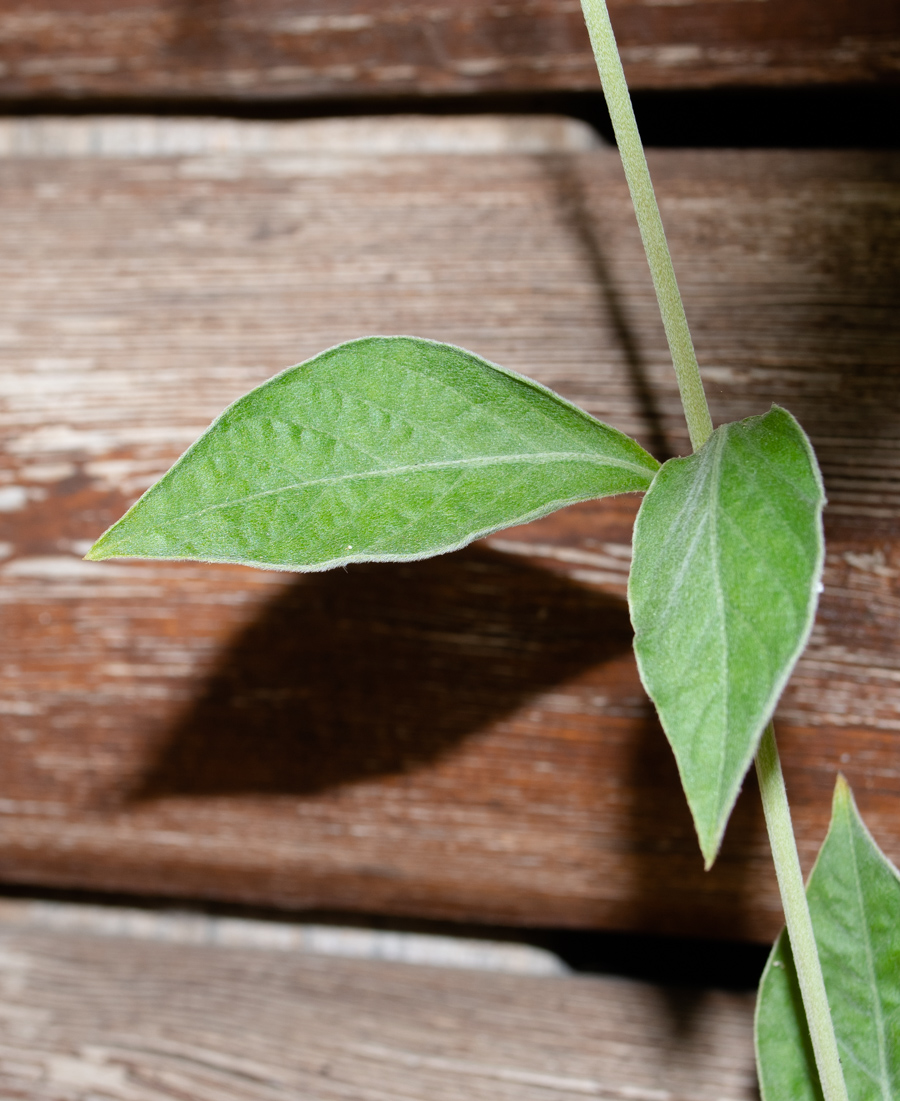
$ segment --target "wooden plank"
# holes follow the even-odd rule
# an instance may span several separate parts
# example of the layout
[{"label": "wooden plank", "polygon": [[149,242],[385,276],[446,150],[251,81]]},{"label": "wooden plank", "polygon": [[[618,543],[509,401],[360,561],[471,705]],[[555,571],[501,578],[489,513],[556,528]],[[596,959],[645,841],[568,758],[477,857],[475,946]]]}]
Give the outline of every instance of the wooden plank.
[{"label": "wooden plank", "polygon": [[[717,869],[705,875],[670,755],[636,678],[624,595],[634,498],[580,506],[435,561],[298,576],[185,564],[84,564],[77,556],[232,398],[287,364],[365,332],[411,332],[462,344],[552,386],[665,454],[688,447],[660,326],[617,155],[602,148],[580,151],[577,124],[464,120],[294,124],[146,124],[142,157],[102,122],[8,123],[0,142],[58,154],[0,157],[2,407],[0,706],[3,710],[0,870],[4,880],[514,924],[586,926],[766,938],[778,931],[780,912],[755,792],[741,799]],[[806,867],[824,835],[836,769],[846,771],[876,838],[900,858],[897,479],[900,158],[894,153],[658,152],[651,159],[717,421],[762,412],[774,398],[795,411],[817,444],[829,489],[827,583],[814,636],[780,707],[779,728]],[[436,149],[479,148],[480,154],[411,153],[418,132]],[[109,156],[57,155],[92,145]]]},{"label": "wooden plank", "polygon": [[570,970],[560,957],[546,948],[509,939],[489,941],[480,937],[404,931],[360,925],[311,923],[306,921],[212,915],[200,911],[158,906],[152,909],[116,904],[93,904],[6,897],[0,898],[0,931],[51,932],[58,936],[87,935],[171,944],[202,945],[349,959],[359,959],[521,975],[541,976],[569,974]]},{"label": "wooden plank", "polygon": [[[488,93],[551,90],[596,90],[599,84],[577,0],[530,0],[514,5],[475,0],[449,5],[432,0],[308,0],[300,5],[282,0],[194,0],[149,0],[140,4],[111,3],[107,0],[5,0],[0,11],[0,96],[7,98],[235,99],[240,100]],[[628,78],[633,88],[680,88],[731,85],[807,85],[896,81],[900,58],[900,11],[885,0],[686,0],[673,4],[644,0],[619,0],[611,5]]]},{"label": "wooden plank", "polygon": [[581,976],[538,977],[202,945],[169,944],[44,930],[0,922],[0,1090],[5,1098],[26,1101],[181,1101],[270,1101],[288,1096],[328,1101],[560,1101],[584,1097],[620,1101],[751,1101],[757,1096],[752,1045],[752,995],[666,990],[622,979]]}]

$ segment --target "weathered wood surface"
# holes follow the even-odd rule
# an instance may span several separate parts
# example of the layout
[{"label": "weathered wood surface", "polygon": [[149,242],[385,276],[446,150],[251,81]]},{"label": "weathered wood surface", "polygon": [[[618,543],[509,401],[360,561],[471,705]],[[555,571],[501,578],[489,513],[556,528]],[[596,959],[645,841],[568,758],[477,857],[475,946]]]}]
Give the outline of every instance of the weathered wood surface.
[{"label": "weathered wood surface", "polygon": [[[87,564],[78,555],[227,403],[283,366],[365,332],[410,332],[462,344],[552,386],[665,454],[687,448],[667,354],[618,159],[610,149],[564,152],[587,142],[576,126],[496,121],[426,124],[432,148],[458,149],[464,133],[480,155],[413,154],[417,122],[144,126],[144,149],[181,146],[180,156],[112,155],[129,147],[116,123],[6,124],[0,148],[106,148],[109,156],[0,157],[2,548],[0,875],[10,881],[511,923],[610,927],[770,938],[781,923],[755,791],[740,800],[718,867],[705,875],[668,748],[637,680],[624,595],[634,497],[582,506],[434,561],[298,576],[186,564]],[[898,443],[900,161],[897,154],[658,152],[650,158],[717,422],[763,411],[774,398],[798,415],[820,451],[829,493],[826,587],[813,639],[780,705],[779,728],[805,866],[824,835],[836,769],[846,771],[876,838],[900,858]]]},{"label": "weathered wood surface", "polygon": [[[139,4],[94,0],[4,0],[0,13],[0,98],[230,98],[239,100],[598,89],[599,84],[578,0],[528,0],[513,5],[477,0],[449,5],[435,0],[229,0],[148,0]],[[634,88],[707,87],[721,85],[804,85],[896,81],[900,67],[900,10],[888,0],[614,0],[611,9],[629,81]]]},{"label": "weathered wood surface", "polygon": [[[63,937],[88,935],[159,943],[210,946],[399,963],[534,976],[565,975],[571,971],[559,956],[546,948],[509,939],[498,941],[469,936],[405,931],[350,924],[332,925],[304,921],[212,915],[196,910],[177,909],[170,906],[144,907],[4,897],[0,899],[0,932],[13,930],[48,933]],[[696,987],[714,985],[708,982],[688,984]]]},{"label": "weathered wood surface", "polygon": [[752,1046],[752,995],[668,990],[626,980],[595,977],[537,977],[201,945],[168,944],[33,929],[0,921],[0,1087],[3,1098],[36,1101],[265,1101],[288,1097],[322,1101],[559,1101],[584,1097],[618,1101],[750,1101],[757,1097]]}]

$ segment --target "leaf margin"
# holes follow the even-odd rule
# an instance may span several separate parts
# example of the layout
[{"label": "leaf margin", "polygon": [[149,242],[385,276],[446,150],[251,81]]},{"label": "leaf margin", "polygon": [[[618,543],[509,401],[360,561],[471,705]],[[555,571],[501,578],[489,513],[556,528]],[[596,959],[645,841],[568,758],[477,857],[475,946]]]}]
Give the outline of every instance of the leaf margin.
[{"label": "leaf margin", "polygon": [[185,561],[227,565],[239,565],[282,572],[301,573],[322,572],[356,563],[373,562],[395,563],[417,561],[458,550],[497,531],[533,521],[572,504],[619,494],[604,494],[599,497],[580,496],[557,499],[512,520],[480,529],[456,542],[424,553],[374,555],[370,554],[346,555],[311,565],[300,566],[245,558],[190,556],[156,556],[137,553],[99,553],[105,540],[136,511],[170,473],[188,461],[200,444],[243,402],[278,380],[339,350],[370,342],[407,341],[464,354],[505,377],[525,386],[595,426],[628,440],[649,461],[642,464],[610,463],[646,475],[646,485],[618,492],[646,492],[662,465],[631,437],[593,416],[573,402],[536,380],[493,362],[458,345],[432,339],[401,334],[389,335],[373,334],[340,342],[299,363],[288,366],[245,392],[223,409],[159,479],[146,489],[122,515],[101,534],[84,556],[84,560],[95,561],[133,559],[170,562]]}]

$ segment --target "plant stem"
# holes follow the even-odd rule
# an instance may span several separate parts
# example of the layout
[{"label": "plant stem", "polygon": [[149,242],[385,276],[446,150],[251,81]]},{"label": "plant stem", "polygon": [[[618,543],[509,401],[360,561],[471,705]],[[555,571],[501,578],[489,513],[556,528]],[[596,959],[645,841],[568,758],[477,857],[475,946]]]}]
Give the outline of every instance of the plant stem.
[{"label": "plant stem", "polygon": [[[650,269],[673,361],[691,441],[695,452],[712,434],[711,419],[686,318],[605,0],[581,0],[583,10]],[[806,1017],[825,1101],[849,1101],[809,911],[772,722],[764,730],[755,760],[771,848]]]},{"label": "plant stem", "polygon": [[693,345],[666,238],[605,0],[581,0],[584,14],[646,253],[678,383],[692,446],[695,451],[707,441],[713,428]]},{"label": "plant stem", "polygon": [[794,961],[822,1088],[826,1101],[847,1101],[848,1097],[819,959],[792,825],[790,811],[772,722],[764,730],[756,758],[756,767],[770,842]]}]

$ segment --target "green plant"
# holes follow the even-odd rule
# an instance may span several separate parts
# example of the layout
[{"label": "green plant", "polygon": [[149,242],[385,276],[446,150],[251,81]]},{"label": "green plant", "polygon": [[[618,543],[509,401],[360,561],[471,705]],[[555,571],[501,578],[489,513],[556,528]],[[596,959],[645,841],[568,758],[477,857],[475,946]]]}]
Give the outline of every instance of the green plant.
[{"label": "green plant", "polygon": [[807,639],[815,612],[823,561],[821,478],[811,445],[792,415],[780,408],[713,430],[694,351],[604,0],[582,0],[665,325],[695,453],[660,464],[635,442],[539,385],[461,349],[412,337],[371,337],[338,346],[282,373],[237,401],[93,547],[88,558],[144,557],[232,562],[285,570],[322,570],[353,562],[414,559],[451,551],[489,532],[546,514],[575,501],[632,491],[645,491],[635,530],[629,597],[639,669],[675,754],[707,867],[714,862],[742,780],[754,755],[787,923],[762,979],[757,1020],[758,1063],[764,1101],[847,1098],[841,1054],[854,1101],[900,1099],[900,877],[865,831],[843,779],[837,780],[832,825],[805,891],[770,716]]}]

